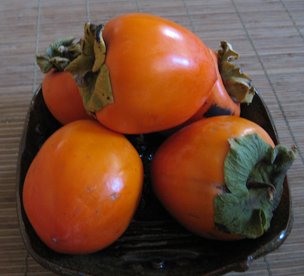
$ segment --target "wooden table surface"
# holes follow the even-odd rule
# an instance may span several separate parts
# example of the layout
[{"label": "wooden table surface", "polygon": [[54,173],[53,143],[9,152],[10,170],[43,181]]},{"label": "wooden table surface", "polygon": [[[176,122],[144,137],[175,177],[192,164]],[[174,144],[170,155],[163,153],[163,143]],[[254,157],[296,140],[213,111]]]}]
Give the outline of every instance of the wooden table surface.
[{"label": "wooden table surface", "polygon": [[289,145],[295,144],[299,151],[299,156],[289,172],[289,180],[293,203],[294,220],[293,229],[289,237],[279,249],[254,261],[246,275],[304,275],[304,240],[303,236],[304,224],[304,187],[303,183],[304,173],[303,163],[304,143],[304,0],[148,0],[64,0],[0,0],[0,151],[0,275],[53,275],[34,261],[25,249],[19,233],[16,209],[16,167],[19,145],[25,117],[33,92],[40,84],[43,76],[35,64],[35,54],[43,51],[50,42],[57,38],[68,35],[82,36],[82,30],[84,22],[104,23],[114,16],[129,12],[147,12],[166,17],[179,23],[190,29],[203,39],[208,46],[216,49],[220,40],[229,40],[241,56],[240,62],[244,69],[252,78],[269,108],[278,131],[281,143]]}]

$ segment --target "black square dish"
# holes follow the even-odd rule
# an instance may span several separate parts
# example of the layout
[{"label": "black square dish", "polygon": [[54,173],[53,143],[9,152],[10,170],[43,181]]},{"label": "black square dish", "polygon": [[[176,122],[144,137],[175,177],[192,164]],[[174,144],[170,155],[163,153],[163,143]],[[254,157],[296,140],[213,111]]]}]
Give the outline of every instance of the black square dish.
[{"label": "black square dish", "polygon": [[[17,204],[21,234],[27,250],[39,264],[56,273],[66,275],[168,275],[209,275],[225,273],[231,271],[246,271],[253,260],[274,250],[282,244],[290,232],[292,225],[292,218],[291,201],[287,178],[285,178],[283,194],[280,204],[274,214],[269,231],[261,237],[255,240],[245,240],[233,242],[227,242],[208,240],[191,234],[171,218],[161,206],[154,196],[149,188],[149,183],[145,183],[143,197],[137,212],[126,232],[111,246],[94,254],[82,255],[70,255],[58,254],[44,245],[35,233],[25,214],[22,201],[23,182],[29,165],[43,143],[60,125],[52,116],[47,109],[43,100],[41,89],[38,89],[32,100],[26,120],[20,147],[17,176]],[[257,123],[267,131],[275,143],[279,143],[276,130],[266,106],[257,93],[251,105],[242,106],[241,116]],[[150,136],[152,140],[158,137]],[[131,140],[136,138],[129,136]]]}]

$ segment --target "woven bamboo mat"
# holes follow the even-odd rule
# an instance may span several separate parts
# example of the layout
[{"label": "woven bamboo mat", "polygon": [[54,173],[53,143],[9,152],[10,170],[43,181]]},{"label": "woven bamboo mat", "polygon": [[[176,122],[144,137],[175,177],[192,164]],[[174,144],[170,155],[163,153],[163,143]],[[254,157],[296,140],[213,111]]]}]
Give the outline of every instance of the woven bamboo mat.
[{"label": "woven bamboo mat", "polygon": [[17,218],[15,197],[16,175],[16,165],[19,143],[25,117],[33,92],[40,83],[42,76],[34,62],[35,53],[42,52],[53,39],[71,34],[81,37],[83,23],[88,20],[103,23],[112,17],[122,13],[139,11],[152,13],[169,18],[189,28],[201,37],[209,47],[217,48],[220,40],[229,40],[241,56],[241,63],[245,71],[251,76],[268,106],[275,122],[281,142],[288,145],[296,144],[299,150],[299,156],[289,173],[289,179],[293,202],[294,218],[293,230],[285,243],[276,251],[255,261],[244,275],[304,275],[304,241],[303,237],[304,223],[304,188],[303,184],[304,172],[303,166],[304,142],[304,0],[148,0],[34,0],[0,0],[0,160],[0,275],[53,275],[38,264],[29,256],[24,248],[19,232]]}]

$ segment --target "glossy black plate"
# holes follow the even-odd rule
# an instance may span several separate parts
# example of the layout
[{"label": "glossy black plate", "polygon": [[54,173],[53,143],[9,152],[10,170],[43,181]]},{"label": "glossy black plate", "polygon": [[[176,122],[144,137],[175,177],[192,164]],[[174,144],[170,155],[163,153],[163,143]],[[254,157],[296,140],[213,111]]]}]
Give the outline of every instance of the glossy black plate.
[{"label": "glossy black plate", "polygon": [[[22,191],[25,175],[32,160],[43,143],[60,125],[52,116],[47,109],[43,100],[40,88],[33,97],[25,124],[24,131],[20,146],[17,176],[17,204],[21,233],[26,248],[36,261],[46,268],[59,274],[74,275],[185,275],[220,274],[231,271],[246,271],[253,260],[274,250],[280,246],[291,231],[292,221],[291,202],[287,179],[285,179],[281,202],[274,215],[270,230],[260,238],[255,240],[246,240],[234,242],[222,242],[209,240],[198,237],[190,233],[173,220],[161,206],[151,191],[148,174],[150,161],[156,146],[165,138],[155,134],[148,135],[144,137],[128,136],[141,155],[146,169],[145,185],[142,200],[135,216],[129,227],[122,237],[111,246],[94,254],[75,256],[59,254],[51,250],[42,243],[33,230],[24,212],[22,201]],[[270,115],[260,96],[256,95],[251,105],[242,107],[242,116],[259,124],[268,132],[274,141],[278,142],[277,134]]]}]

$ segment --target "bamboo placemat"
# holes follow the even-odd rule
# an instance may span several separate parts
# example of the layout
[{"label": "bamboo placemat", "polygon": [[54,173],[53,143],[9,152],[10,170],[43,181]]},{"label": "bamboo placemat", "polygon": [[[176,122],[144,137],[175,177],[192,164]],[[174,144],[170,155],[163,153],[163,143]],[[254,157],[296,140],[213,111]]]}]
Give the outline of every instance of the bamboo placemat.
[{"label": "bamboo placemat", "polygon": [[304,0],[145,0],[31,0],[0,0],[0,7],[0,169],[0,275],[53,275],[38,264],[29,256],[24,248],[19,232],[16,210],[15,190],[16,182],[16,164],[19,144],[25,117],[32,95],[42,80],[42,76],[34,62],[35,53],[42,52],[52,40],[67,35],[81,36],[83,23],[88,20],[98,23],[104,23],[112,17],[127,12],[147,12],[166,17],[183,25],[199,35],[209,47],[217,48],[220,40],[229,40],[241,56],[241,63],[244,69],[252,78],[269,108],[275,122],[281,142],[288,145],[296,144],[299,150],[299,156],[289,173],[289,180],[293,201],[294,219],[293,230],[285,243],[276,251],[255,261],[244,275],[304,275],[304,241],[303,237],[304,223],[303,207],[304,203],[303,169],[304,139],[304,18]]}]

